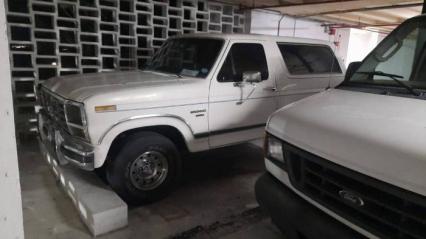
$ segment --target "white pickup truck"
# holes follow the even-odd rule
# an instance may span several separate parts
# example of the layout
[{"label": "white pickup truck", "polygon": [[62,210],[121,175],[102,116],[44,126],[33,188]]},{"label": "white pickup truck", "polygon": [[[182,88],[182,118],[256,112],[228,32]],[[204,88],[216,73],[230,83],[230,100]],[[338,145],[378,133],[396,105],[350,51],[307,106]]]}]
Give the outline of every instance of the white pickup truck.
[{"label": "white pickup truck", "polygon": [[362,62],[352,63],[348,68],[344,82],[335,89],[331,89],[283,108],[272,115],[266,128],[266,167],[268,172],[256,182],[256,195],[259,203],[270,212],[273,220],[291,239],[298,238],[390,238],[394,239],[411,238],[426,238],[426,58],[426,14],[406,21],[385,38]]},{"label": "white pickup truck", "polygon": [[42,108],[39,115],[39,130],[42,141],[51,155],[62,164],[72,163],[86,170],[102,168],[111,187],[128,202],[135,203],[154,201],[166,195],[177,180],[181,172],[181,153],[201,151],[243,142],[262,137],[267,117],[280,107],[337,85],[343,81],[343,67],[336,57],[327,42],[306,39],[248,35],[195,34],[171,38],[157,51],[149,65],[143,71],[88,74],[52,78],[39,87],[39,98]]}]

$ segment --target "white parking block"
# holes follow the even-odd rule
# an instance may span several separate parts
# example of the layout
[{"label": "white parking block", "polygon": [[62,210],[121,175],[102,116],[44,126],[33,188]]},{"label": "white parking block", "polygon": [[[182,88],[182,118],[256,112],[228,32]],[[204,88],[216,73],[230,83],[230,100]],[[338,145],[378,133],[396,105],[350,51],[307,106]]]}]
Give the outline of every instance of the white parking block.
[{"label": "white parking block", "polygon": [[127,226],[128,222],[128,209],[127,205],[111,188],[106,185],[93,173],[70,167],[63,167],[51,162],[56,162],[54,158],[48,154],[41,142],[40,147],[44,158],[48,163],[59,183],[70,198],[78,211],[83,221],[87,226],[93,236],[101,235]]}]

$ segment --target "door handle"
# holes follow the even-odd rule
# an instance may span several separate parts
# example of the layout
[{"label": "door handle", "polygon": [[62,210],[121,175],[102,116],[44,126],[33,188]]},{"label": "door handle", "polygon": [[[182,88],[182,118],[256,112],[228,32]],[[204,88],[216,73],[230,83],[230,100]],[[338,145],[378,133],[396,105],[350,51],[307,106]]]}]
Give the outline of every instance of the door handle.
[{"label": "door handle", "polygon": [[276,87],[266,87],[262,89],[265,91],[270,91],[274,92],[278,90],[277,89]]}]

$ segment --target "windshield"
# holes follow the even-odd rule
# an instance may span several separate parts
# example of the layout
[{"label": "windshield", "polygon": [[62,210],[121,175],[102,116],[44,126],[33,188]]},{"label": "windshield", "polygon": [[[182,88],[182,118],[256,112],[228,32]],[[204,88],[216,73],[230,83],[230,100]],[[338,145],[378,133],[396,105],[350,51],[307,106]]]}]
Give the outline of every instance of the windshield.
[{"label": "windshield", "polygon": [[[369,54],[358,69],[349,80],[350,83],[355,83],[367,85],[384,86],[401,86],[401,81],[406,87],[415,88],[426,89],[426,66],[424,62],[426,55],[425,47],[426,37],[426,22],[424,17],[418,17],[409,20],[404,23],[383,40],[374,51]],[[388,76],[393,74],[393,78]],[[396,76],[399,80],[394,80]]]},{"label": "windshield", "polygon": [[148,70],[156,71],[183,76],[187,76],[203,78],[207,76],[216,60],[223,45],[223,40],[216,39],[188,38],[180,38],[176,39],[168,39],[156,53],[152,59],[151,63],[145,68]]}]

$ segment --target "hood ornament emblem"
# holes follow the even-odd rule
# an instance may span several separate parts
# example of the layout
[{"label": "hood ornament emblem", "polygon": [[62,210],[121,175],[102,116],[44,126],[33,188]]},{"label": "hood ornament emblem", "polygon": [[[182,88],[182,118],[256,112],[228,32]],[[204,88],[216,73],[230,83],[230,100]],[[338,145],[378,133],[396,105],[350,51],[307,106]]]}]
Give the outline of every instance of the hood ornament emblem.
[{"label": "hood ornament emblem", "polygon": [[354,193],[346,190],[341,190],[338,192],[340,197],[347,202],[348,202],[357,206],[360,207],[364,206],[365,204],[362,198],[358,196]]}]

